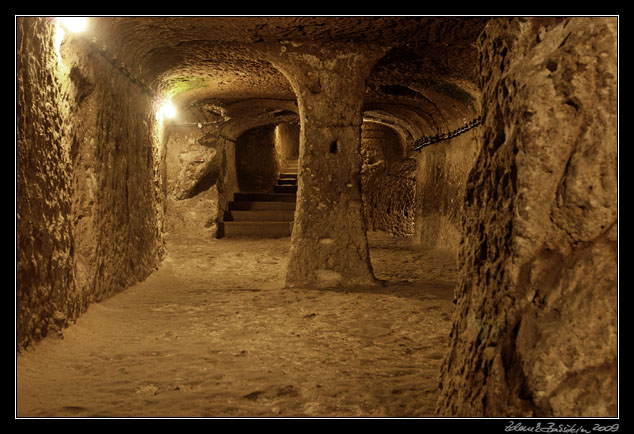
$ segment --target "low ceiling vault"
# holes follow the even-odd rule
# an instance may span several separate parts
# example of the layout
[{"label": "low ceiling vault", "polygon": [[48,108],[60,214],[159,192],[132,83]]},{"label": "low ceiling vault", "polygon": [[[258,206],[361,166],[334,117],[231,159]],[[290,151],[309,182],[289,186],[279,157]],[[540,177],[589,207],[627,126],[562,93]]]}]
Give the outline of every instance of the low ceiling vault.
[{"label": "low ceiling vault", "polygon": [[487,21],[486,17],[373,16],[255,17],[188,16],[180,17],[156,16],[147,17],[91,17],[90,37],[99,39],[135,72],[158,94],[171,99],[176,106],[187,109],[195,108],[209,121],[219,115],[238,117],[260,112],[289,114],[296,111],[295,96],[286,78],[266,59],[264,47],[279,44],[315,46],[342,43],[366,43],[390,48],[376,64],[368,80],[365,98],[366,118],[394,125],[413,138],[422,134],[457,128],[465,119],[478,115],[479,90],[477,84],[478,59],[477,40]]}]

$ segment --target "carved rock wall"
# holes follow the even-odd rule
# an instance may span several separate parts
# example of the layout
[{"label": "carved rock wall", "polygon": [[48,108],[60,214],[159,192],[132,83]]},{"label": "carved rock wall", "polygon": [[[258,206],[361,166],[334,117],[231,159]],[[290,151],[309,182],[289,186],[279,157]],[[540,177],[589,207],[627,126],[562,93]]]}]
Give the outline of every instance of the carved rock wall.
[{"label": "carved rock wall", "polygon": [[424,148],[419,152],[414,153],[417,162],[416,173],[416,208],[418,212],[415,224],[416,232],[415,241],[420,244],[432,248],[439,248],[458,251],[462,234],[460,225],[466,181],[473,166],[480,146],[479,141],[480,128],[475,128],[454,138]]},{"label": "carved rock wall", "polygon": [[27,17],[18,19],[16,38],[19,47],[17,115],[17,234],[18,276],[17,291],[18,313],[18,346],[22,347],[46,335],[48,329],[58,329],[75,320],[91,302],[101,300],[143,279],[157,267],[163,255],[164,182],[165,178],[163,144],[150,98],[101,58],[84,42],[67,37],[57,52],[55,21],[50,18]]},{"label": "carved rock wall", "polygon": [[73,148],[70,155],[73,159],[74,183],[75,252],[78,266],[78,282],[92,301],[99,301],[141,281],[157,268],[164,254],[163,229],[165,210],[165,147],[161,121],[155,116],[158,105],[151,97],[111,65],[82,39],[69,37],[62,45],[63,62],[70,70],[73,134]]},{"label": "carved rock wall", "polygon": [[576,18],[496,19],[489,23],[481,37],[480,50],[483,123],[483,146],[468,180],[461,223],[463,235],[459,258],[459,278],[450,350],[443,364],[438,414],[457,416],[488,416],[593,417],[616,416],[617,408],[617,62],[616,18]]},{"label": "carved rock wall", "polygon": [[222,153],[222,149],[218,149],[216,134],[206,135],[197,127],[189,127],[175,126],[168,129],[167,135],[168,183],[168,193],[179,200],[191,198],[215,185],[219,178]]},{"label": "carved rock wall", "polygon": [[38,18],[21,18],[16,20],[16,48],[22,55],[17,57],[16,108],[16,231],[17,331],[17,346],[21,347],[48,334],[52,330],[58,330],[79,314],[87,301],[77,290],[74,278],[72,203],[72,164],[69,157],[71,129],[68,103],[63,81],[58,72],[54,41],[55,29],[49,20]]},{"label": "carved rock wall", "polygon": [[399,136],[391,128],[383,126],[377,123],[366,122],[362,124],[361,151],[363,162],[361,174],[362,194],[364,209],[364,216],[368,230],[387,232],[397,236],[410,237],[414,235],[415,201],[415,160],[405,158],[403,149]]},{"label": "carved rock wall", "polygon": [[172,235],[186,236],[209,239],[214,238],[217,232],[217,221],[219,201],[217,184],[220,178],[223,153],[224,149],[217,137],[217,130],[210,131],[204,130],[195,125],[192,126],[176,123],[166,129],[167,210],[166,215],[166,232]]},{"label": "carved rock wall", "polygon": [[281,167],[285,160],[289,160],[298,159],[299,153],[299,136],[300,128],[298,124],[287,123],[283,123],[275,126],[275,146],[278,164]]}]

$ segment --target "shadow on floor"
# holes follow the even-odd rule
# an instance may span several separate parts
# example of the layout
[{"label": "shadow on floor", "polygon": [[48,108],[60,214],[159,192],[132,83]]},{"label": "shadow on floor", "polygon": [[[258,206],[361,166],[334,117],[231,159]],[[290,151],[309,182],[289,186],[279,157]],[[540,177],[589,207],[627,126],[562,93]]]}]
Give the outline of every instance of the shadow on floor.
[{"label": "shadow on floor", "polygon": [[455,284],[450,282],[444,283],[436,280],[398,281],[393,281],[379,280],[379,284],[375,285],[364,285],[332,287],[315,287],[310,289],[315,290],[349,294],[349,293],[390,295],[399,297],[423,300],[432,298],[433,299],[452,301],[454,296],[454,290]]}]

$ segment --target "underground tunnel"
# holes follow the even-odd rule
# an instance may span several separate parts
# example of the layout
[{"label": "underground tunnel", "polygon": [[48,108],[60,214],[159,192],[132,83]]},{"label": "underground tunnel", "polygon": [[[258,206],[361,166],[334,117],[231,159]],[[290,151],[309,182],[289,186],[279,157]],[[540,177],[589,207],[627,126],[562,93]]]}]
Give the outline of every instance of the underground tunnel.
[{"label": "underground tunnel", "polygon": [[215,417],[618,418],[618,17],[346,16],[126,16],[65,17],[16,16],[15,263],[16,417]]}]

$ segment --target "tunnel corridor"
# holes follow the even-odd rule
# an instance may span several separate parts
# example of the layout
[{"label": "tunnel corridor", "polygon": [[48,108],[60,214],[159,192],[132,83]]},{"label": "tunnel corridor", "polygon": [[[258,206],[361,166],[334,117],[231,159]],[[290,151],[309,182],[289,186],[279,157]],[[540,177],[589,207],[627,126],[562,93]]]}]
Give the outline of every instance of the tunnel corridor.
[{"label": "tunnel corridor", "polygon": [[[619,417],[618,16],[117,16],[59,17],[16,16],[15,283],[16,417],[277,417],[488,418]],[[246,220],[257,232],[232,231]]]},{"label": "tunnel corridor", "polygon": [[452,252],[421,249],[378,231],[371,235],[373,262],[378,276],[386,281],[385,286],[338,289],[284,290],[284,270],[290,245],[289,238],[269,239],[226,238],[210,243],[193,238],[177,238],[168,240],[168,254],[161,268],[142,283],[89,308],[76,324],[63,332],[63,339],[54,338],[21,356],[18,372],[18,416],[48,417],[432,417],[438,392],[438,373],[441,356],[446,352],[456,268]]}]

